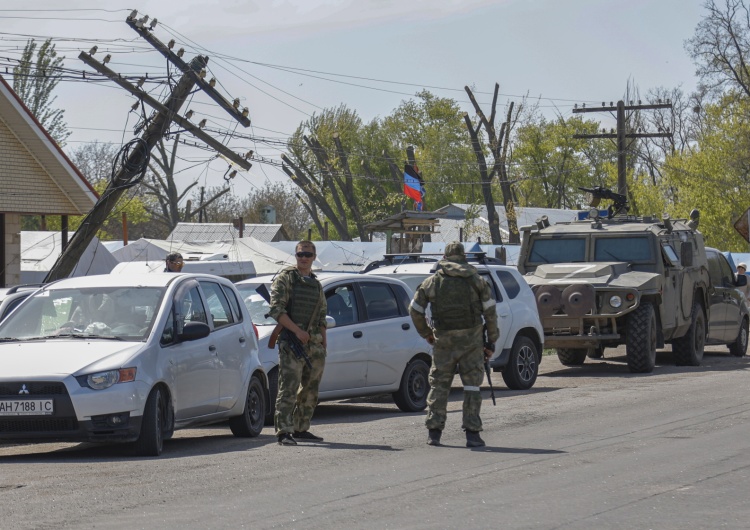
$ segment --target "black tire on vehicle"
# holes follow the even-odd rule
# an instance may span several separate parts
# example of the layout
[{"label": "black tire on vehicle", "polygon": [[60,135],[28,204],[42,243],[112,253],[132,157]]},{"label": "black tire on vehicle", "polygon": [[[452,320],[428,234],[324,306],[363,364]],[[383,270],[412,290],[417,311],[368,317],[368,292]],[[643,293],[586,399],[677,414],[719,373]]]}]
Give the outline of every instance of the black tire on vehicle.
[{"label": "black tire on vehicle", "polygon": [[229,423],[231,431],[236,437],[255,437],[259,435],[263,429],[266,409],[265,402],[265,392],[262,384],[260,380],[257,376],[252,376],[249,383],[243,410],[241,415],[230,418]]},{"label": "black tire on vehicle", "polygon": [[517,336],[512,347],[508,363],[502,371],[502,376],[505,383],[508,388],[514,390],[526,390],[532,387],[537,379],[539,366],[538,359],[539,359],[536,345],[530,338],[523,336]]},{"label": "black tire on vehicle", "polygon": [[278,393],[278,389],[279,371],[277,366],[268,373],[268,389],[269,401],[266,408],[266,413],[264,423],[266,426],[270,426],[274,425],[275,406]]},{"label": "black tire on vehicle", "polygon": [[673,341],[672,346],[675,362],[677,366],[700,366],[703,358],[705,346],[706,334],[706,328],[705,317],[701,303],[695,303],[692,309],[691,320],[691,324],[686,334],[682,337]]},{"label": "black tire on vehicle", "polygon": [[655,367],[657,334],[655,310],[651,303],[644,303],[633,311],[627,321],[626,352],[627,364],[631,373],[651,373]]},{"label": "black tire on vehicle", "polygon": [[561,364],[567,366],[581,366],[585,361],[588,350],[584,348],[560,348],[556,351]]},{"label": "black tire on vehicle", "polygon": [[427,363],[421,359],[415,358],[410,361],[407,365],[402,376],[400,386],[398,390],[392,394],[392,398],[399,409],[405,412],[418,412],[424,410],[427,405],[427,396],[430,388],[429,383],[429,367]]},{"label": "black tire on vehicle", "polygon": [[744,318],[741,325],[735,342],[728,345],[730,354],[737,357],[743,357],[746,353],[748,346],[748,332],[749,326],[748,319]]},{"label": "black tire on vehicle", "polygon": [[603,358],[604,354],[604,347],[602,346],[596,346],[598,347],[593,347],[588,349],[587,352],[587,357],[593,359],[599,359]]},{"label": "black tire on vehicle", "polygon": [[142,418],[141,429],[139,436],[135,443],[135,454],[138,456],[159,456],[163,450],[164,432],[164,397],[161,389],[157,387],[151,391],[147,400]]}]

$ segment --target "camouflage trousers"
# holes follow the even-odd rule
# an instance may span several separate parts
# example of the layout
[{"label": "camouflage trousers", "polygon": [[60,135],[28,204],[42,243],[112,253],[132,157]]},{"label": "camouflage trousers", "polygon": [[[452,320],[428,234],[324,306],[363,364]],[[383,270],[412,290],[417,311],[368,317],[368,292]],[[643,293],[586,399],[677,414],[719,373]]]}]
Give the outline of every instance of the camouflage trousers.
[{"label": "camouflage trousers", "polygon": [[435,343],[433,347],[433,358],[429,378],[431,388],[427,398],[428,411],[425,424],[428,429],[444,430],[447,414],[447,402],[457,367],[464,387],[463,398],[463,418],[462,429],[472,431],[482,431],[480,412],[482,399],[480,389],[484,376],[484,360],[482,326],[470,329],[441,332],[435,331]]},{"label": "camouflage trousers", "polygon": [[285,343],[281,342],[279,356],[279,384],[274,420],[276,434],[287,433],[309,430],[311,419],[318,401],[319,386],[324,370],[326,355],[326,351],[321,343],[309,343],[305,346],[305,350],[311,360],[312,368],[308,367],[304,359],[298,359]]}]

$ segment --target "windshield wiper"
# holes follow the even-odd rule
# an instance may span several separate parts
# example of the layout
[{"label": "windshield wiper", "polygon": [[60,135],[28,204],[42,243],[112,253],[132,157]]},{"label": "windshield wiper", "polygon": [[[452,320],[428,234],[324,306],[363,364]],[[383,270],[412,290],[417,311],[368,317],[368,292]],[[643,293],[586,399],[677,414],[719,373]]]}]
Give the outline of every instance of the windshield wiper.
[{"label": "windshield wiper", "polygon": [[60,333],[62,334],[40,336],[36,337],[32,337],[21,339],[22,340],[35,340],[62,339],[72,338],[85,339],[96,339],[113,340],[122,341],[123,339],[118,336],[108,336],[92,334],[78,333]]}]

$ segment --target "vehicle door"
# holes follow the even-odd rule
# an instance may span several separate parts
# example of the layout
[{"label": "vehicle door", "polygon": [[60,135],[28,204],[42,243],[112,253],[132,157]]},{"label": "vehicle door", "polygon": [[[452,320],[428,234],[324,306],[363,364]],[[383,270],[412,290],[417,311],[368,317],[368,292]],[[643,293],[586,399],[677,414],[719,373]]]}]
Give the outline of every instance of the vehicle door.
[{"label": "vehicle door", "polygon": [[175,408],[175,417],[177,421],[213,413],[218,409],[220,378],[217,363],[215,337],[211,335],[197,340],[181,342],[178,338],[185,324],[192,322],[200,322],[208,324],[205,308],[200,293],[198,282],[194,280],[188,280],[179,287],[174,295],[168,321],[162,331],[160,342],[162,349],[161,355],[168,359],[167,372],[171,374]]},{"label": "vehicle door", "polygon": [[726,290],[722,284],[722,270],[717,251],[706,251],[711,287],[709,297],[709,319],[708,340],[723,341],[727,333],[726,327],[727,313],[725,298],[727,295]]},{"label": "vehicle door", "polygon": [[364,281],[357,284],[365,307],[367,322],[365,331],[368,351],[367,376],[367,388],[398,385],[406,364],[416,352],[417,343],[422,340],[415,331],[408,311],[409,297],[400,285],[384,282]]},{"label": "vehicle door", "polygon": [[327,330],[327,353],[325,367],[320,386],[320,392],[328,392],[365,387],[366,380],[368,347],[365,332],[365,322],[362,316],[362,312],[353,283],[336,283],[325,288],[325,293],[327,305],[327,315],[333,317],[336,323],[335,327]]},{"label": "vehicle door", "polygon": [[[236,298],[231,290],[225,291],[219,283],[200,279],[199,283],[203,293],[208,311],[208,320],[211,331],[212,344],[216,346],[215,354],[220,383],[218,411],[223,411],[231,409],[242,394],[243,386],[245,382],[245,373],[248,365],[246,357],[251,354],[249,338],[246,333],[246,328],[242,324],[242,313],[236,313],[239,309]],[[230,297],[234,301],[230,304]]]},{"label": "vehicle door", "polygon": [[[661,320],[662,324],[665,329],[673,329],[679,324],[678,320],[680,309],[680,303],[682,299],[682,267],[678,256],[672,241],[666,241],[661,243],[661,257],[664,267],[664,288],[662,293]],[[682,308],[682,313],[688,320],[692,312],[692,307]],[[675,233],[674,237],[677,241],[678,236]],[[689,303],[692,304],[692,297]]]},{"label": "vehicle door", "polygon": [[734,273],[725,256],[720,253],[716,253],[716,258],[718,259],[721,273],[721,283],[723,304],[725,308],[724,333],[723,340],[726,342],[732,342],[738,336],[742,318],[741,310],[744,297],[743,293],[736,287],[734,279]]},{"label": "vehicle door", "polygon": [[[516,297],[520,291],[520,287],[511,274],[504,271],[495,271],[494,275],[490,274],[490,270],[485,270],[479,269],[480,277],[490,284],[490,291],[496,303],[497,322],[500,332],[500,344],[496,344],[496,351],[511,347],[515,334],[513,331],[513,314],[511,306],[511,300]],[[509,296],[512,292],[513,296]]]}]

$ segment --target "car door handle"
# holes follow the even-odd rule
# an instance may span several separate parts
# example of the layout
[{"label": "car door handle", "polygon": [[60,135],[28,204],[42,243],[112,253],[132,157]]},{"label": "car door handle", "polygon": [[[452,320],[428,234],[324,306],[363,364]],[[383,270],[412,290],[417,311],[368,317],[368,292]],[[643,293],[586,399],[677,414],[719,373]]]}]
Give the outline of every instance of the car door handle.
[{"label": "car door handle", "polygon": [[363,335],[362,331],[356,331],[354,332],[353,333],[353,337],[356,338],[361,338]]},{"label": "car door handle", "polygon": [[401,326],[401,327],[403,330],[407,330],[410,329],[410,324],[406,323],[403,323]]},{"label": "car door handle", "polygon": [[210,345],[209,347],[209,351],[214,352],[216,351],[216,346],[214,345]]},{"label": "car door handle", "polygon": [[245,343],[246,341],[245,337],[240,337],[239,340],[240,343]]},{"label": "car door handle", "polygon": [[508,317],[510,313],[500,313],[499,315],[500,317],[504,318]]}]

